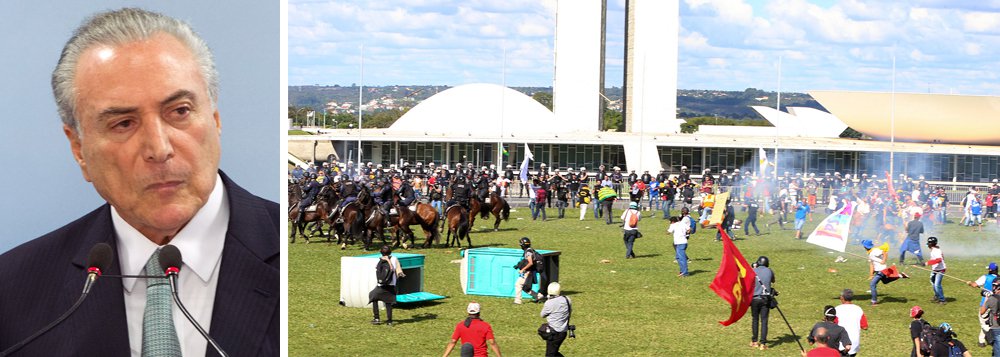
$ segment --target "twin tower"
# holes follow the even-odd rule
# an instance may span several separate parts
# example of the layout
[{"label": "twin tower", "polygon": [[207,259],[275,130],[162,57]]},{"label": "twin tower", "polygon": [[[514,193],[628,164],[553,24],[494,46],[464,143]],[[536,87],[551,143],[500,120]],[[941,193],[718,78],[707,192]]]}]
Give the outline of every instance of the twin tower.
[{"label": "twin tower", "polygon": [[[675,0],[625,0],[625,36],[623,110],[627,133],[678,133],[682,122],[676,118],[676,102],[678,55],[679,3]],[[557,0],[555,47],[555,76],[553,86],[553,112],[557,122],[574,124],[573,131],[590,132],[599,130],[603,114],[607,0]]]}]

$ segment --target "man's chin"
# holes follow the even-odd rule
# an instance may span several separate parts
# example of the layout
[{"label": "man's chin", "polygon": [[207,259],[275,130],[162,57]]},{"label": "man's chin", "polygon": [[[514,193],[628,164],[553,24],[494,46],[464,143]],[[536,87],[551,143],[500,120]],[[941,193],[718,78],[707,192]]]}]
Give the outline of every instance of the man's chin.
[{"label": "man's chin", "polygon": [[150,208],[140,215],[138,225],[131,222],[128,222],[135,227],[148,238],[155,240],[161,239],[165,237],[173,237],[191,220],[198,210],[198,208],[191,205],[169,204],[161,206]]}]

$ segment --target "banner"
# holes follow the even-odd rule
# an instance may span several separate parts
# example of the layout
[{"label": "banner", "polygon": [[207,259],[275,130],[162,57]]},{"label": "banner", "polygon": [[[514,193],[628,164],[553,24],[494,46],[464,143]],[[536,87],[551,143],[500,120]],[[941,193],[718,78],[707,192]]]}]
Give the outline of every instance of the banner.
[{"label": "banner", "polygon": [[725,191],[724,193],[716,194],[714,197],[714,204],[711,215],[709,219],[709,224],[714,225],[721,224],[724,218],[724,211],[726,207],[726,203],[729,199],[730,193]]},{"label": "banner", "polygon": [[725,231],[718,225],[717,227],[722,236],[723,252],[719,269],[710,287],[714,292],[731,305],[731,314],[728,320],[719,322],[724,326],[728,326],[736,322],[745,314],[751,303],[756,277],[755,273]]},{"label": "banner", "polygon": [[848,201],[841,210],[832,214],[823,220],[808,237],[807,242],[813,244],[840,252],[844,252],[848,241],[851,220],[853,213],[852,202]]}]

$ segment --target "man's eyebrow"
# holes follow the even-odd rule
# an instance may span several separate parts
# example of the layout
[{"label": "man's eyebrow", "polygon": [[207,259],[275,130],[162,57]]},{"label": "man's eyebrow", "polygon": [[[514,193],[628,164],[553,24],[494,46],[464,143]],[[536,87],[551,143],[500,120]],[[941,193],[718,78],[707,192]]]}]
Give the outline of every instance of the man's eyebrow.
[{"label": "man's eyebrow", "polygon": [[115,116],[134,113],[139,111],[137,107],[110,107],[105,109],[100,112],[97,118],[98,121],[103,121],[107,119]]},{"label": "man's eyebrow", "polygon": [[180,99],[185,98],[195,102],[197,96],[191,91],[182,89],[176,91],[168,97],[160,102],[160,106],[165,106],[171,103]]}]

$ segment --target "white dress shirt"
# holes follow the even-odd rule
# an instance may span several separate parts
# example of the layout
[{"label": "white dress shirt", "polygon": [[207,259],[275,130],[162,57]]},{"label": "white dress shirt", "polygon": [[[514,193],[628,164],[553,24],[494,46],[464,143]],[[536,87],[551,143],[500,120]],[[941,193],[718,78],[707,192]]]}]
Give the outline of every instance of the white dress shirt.
[{"label": "white dress shirt", "polygon": [[[230,216],[230,207],[221,177],[217,176],[215,186],[206,203],[174,238],[169,242],[182,252],[183,264],[178,277],[178,287],[180,299],[192,315],[206,331],[210,331],[219,269]],[[123,275],[142,275],[147,260],[159,247],[122,219],[112,206],[112,219],[116,234],[119,260]],[[141,357],[143,316],[146,302],[146,283],[144,279],[123,279],[125,305],[131,354],[135,357]],[[184,356],[205,356],[207,343],[174,303],[172,315],[180,344]]]}]

